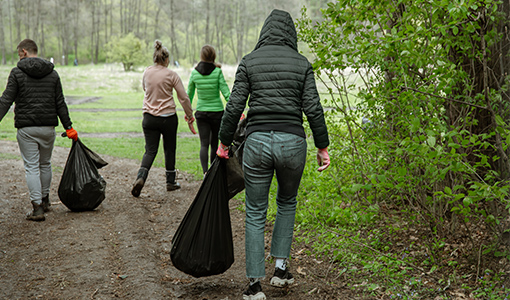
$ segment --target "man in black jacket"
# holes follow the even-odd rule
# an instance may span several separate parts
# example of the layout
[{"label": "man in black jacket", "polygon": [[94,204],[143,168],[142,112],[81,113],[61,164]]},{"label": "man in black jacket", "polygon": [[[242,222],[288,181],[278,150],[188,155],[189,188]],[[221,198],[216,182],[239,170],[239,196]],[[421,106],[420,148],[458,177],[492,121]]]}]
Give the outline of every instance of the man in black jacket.
[{"label": "man in black jacket", "polygon": [[54,65],[50,62],[37,57],[38,50],[37,45],[33,40],[25,39],[18,44],[17,49],[20,60],[16,67],[12,69],[8,78],[7,86],[0,99],[0,122],[13,103],[16,103],[14,110],[15,127],[17,128],[17,140],[24,163],[26,179],[30,195],[33,211],[27,215],[27,220],[38,221],[45,221],[44,212],[49,211],[50,202],[49,195],[52,174],[51,165],[51,158],[56,134],[55,130],[59,118],[66,131],[67,135],[70,139],[77,140],[78,136],[77,132],[73,129],[58,73],[54,69]]},{"label": "man in black jacket", "polygon": [[228,147],[231,143],[240,117],[248,101],[246,137],[243,155],[243,169],[245,182],[246,208],[245,246],[246,250],[246,274],[250,281],[250,285],[243,295],[244,300],[261,300],[266,299],[259,280],[265,276],[264,230],[268,205],[268,195],[273,175],[276,174],[278,189],[276,198],[277,210],[271,245],[271,254],[275,259],[275,271],[270,280],[271,285],[281,287],[294,283],[294,279],[287,267],[286,260],[290,255],[297,201],[296,198],[306,160],[307,150],[306,134],[302,125],[304,113],[312,131],[315,145],[318,149],[317,158],[320,166],[318,171],[322,171],[328,167],[330,162],[327,150],[329,143],[328,133],[312,67],[308,60],[297,51],[297,36],[293,20],[289,13],[279,10],[273,10],[266,20],[261,30],[259,40],[254,50],[243,58],[238,67],[233,88],[222,119],[219,135],[221,143],[217,151],[218,156],[228,159]]}]

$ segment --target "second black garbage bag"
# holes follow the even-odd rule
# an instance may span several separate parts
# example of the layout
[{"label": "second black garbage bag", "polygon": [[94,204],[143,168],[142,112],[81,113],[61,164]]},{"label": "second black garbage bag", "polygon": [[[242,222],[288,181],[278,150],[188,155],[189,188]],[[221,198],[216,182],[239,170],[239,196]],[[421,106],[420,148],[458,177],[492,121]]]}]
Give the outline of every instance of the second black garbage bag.
[{"label": "second black garbage bag", "polygon": [[196,196],[185,215],[172,240],[171,258],[173,265],[184,273],[197,277],[202,277],[220,274],[228,270],[234,261],[233,241],[229,208],[229,195],[227,181],[226,161],[217,157],[212,163]]},{"label": "second black garbage bag", "polygon": [[246,133],[247,119],[243,118],[239,121],[237,129],[234,135],[234,139],[232,144],[229,148],[229,158],[226,163],[227,175],[227,183],[228,187],[229,199],[231,199],[245,188],[243,169],[242,170],[243,160],[243,156],[244,144],[246,137]]},{"label": "second black garbage bag", "polygon": [[106,182],[103,177],[99,174],[98,169],[108,164],[93,151],[88,148],[79,140],[73,142],[61,179],[58,190],[58,196],[63,204],[72,211],[84,211],[93,210],[99,206],[105,198]]}]

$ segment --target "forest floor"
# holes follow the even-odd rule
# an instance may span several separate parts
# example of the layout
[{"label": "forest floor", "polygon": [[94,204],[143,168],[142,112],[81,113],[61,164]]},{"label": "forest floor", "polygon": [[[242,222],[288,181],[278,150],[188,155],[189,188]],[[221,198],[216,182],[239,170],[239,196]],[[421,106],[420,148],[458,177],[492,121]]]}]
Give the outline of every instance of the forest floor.
[{"label": "forest floor", "polygon": [[[95,211],[73,213],[60,202],[56,194],[69,149],[56,147],[53,153],[53,178],[50,195],[51,211],[46,214],[46,222],[34,222],[25,220],[25,216],[31,209],[24,173],[23,165],[16,142],[0,141],[0,299],[227,299],[239,299],[247,286],[244,261],[244,214],[238,207],[243,204],[238,200],[230,200],[230,213],[234,243],[235,261],[229,270],[220,275],[195,279],[175,269],[170,259],[171,239],[202,183],[181,172],[178,179],[182,186],[181,190],[166,192],[164,169],[153,167],[140,197],[136,199],[129,193],[139,165],[138,161],[106,156],[102,156],[109,164],[98,171],[107,181],[106,198]],[[327,277],[327,264],[304,254],[306,245],[294,244],[293,249],[291,270],[297,281],[288,288],[274,288],[269,285],[269,280],[274,270],[274,264],[266,263],[266,278],[262,281],[264,292],[269,299],[356,299],[341,278]],[[266,239],[268,249],[272,229],[268,225]]]}]

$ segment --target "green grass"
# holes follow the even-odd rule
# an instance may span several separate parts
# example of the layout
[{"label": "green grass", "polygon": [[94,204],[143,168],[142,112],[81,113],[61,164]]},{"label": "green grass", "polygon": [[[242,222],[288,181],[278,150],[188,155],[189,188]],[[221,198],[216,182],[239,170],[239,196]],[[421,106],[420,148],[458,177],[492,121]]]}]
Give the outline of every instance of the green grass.
[{"label": "green grass", "polygon": [[[90,148],[99,154],[132,159],[141,161],[144,151],[144,140],[142,134],[142,113],[143,93],[141,87],[142,70],[131,72],[123,72],[121,65],[87,65],[78,67],[58,67],[57,70],[61,77],[65,96],[84,97],[101,97],[97,101],[68,106],[73,126],[78,132],[81,140]],[[179,120],[177,144],[176,169],[195,175],[200,178],[202,173],[199,158],[199,141],[198,136],[189,136],[189,129],[183,118],[184,114],[179,102],[177,102]],[[14,114],[10,111],[0,123],[0,140],[16,140],[16,130],[14,126]],[[6,83],[8,75],[12,66],[0,66],[0,82]],[[164,167],[164,157],[161,144],[154,165],[156,167]],[[57,137],[55,146],[70,147],[71,143],[68,139]],[[189,74],[189,70],[177,69],[186,87]],[[101,133],[108,134],[108,138],[100,137],[88,137],[87,134],[99,134]],[[63,128],[60,126],[56,128],[57,132],[64,132]],[[232,79],[231,86],[234,78],[225,76]],[[134,133],[130,135],[125,133]]]},{"label": "green grass", "polygon": [[[101,65],[61,66],[55,66],[61,78],[65,96],[80,97],[99,97],[97,101],[68,106],[73,126],[78,132],[81,140],[90,148],[100,154],[132,159],[141,161],[144,151],[144,140],[141,134],[143,92],[141,86],[143,68],[139,68],[135,71],[125,72],[120,64],[99,64]],[[182,171],[198,176],[202,174],[199,158],[199,142],[198,135],[190,137],[187,125],[183,119],[184,115],[180,103],[176,101],[178,110],[179,122],[177,143],[176,168]],[[0,123],[0,140],[15,140],[16,132],[14,125],[14,114],[10,111]],[[222,69],[228,85],[231,89],[234,81],[236,66],[223,66]],[[13,66],[2,66],[0,68],[0,86],[5,86],[9,73]],[[173,69],[178,73],[186,89],[191,69]],[[164,167],[163,151],[161,146],[153,166]],[[70,147],[71,143],[66,138],[57,138],[55,146]],[[97,137],[88,137],[87,134],[99,134],[108,133],[109,138]],[[64,129],[59,125],[56,132],[60,132]],[[132,133],[140,137],[132,137],[128,133]]]},{"label": "green grass", "polygon": [[0,153],[0,160],[7,160],[16,159],[20,159],[20,155],[11,154],[7,153]]}]

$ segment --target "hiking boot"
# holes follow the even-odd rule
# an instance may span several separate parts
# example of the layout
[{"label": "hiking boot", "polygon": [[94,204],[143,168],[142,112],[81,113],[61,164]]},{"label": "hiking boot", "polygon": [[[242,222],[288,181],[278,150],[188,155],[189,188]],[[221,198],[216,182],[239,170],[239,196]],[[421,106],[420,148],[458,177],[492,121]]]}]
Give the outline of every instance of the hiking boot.
[{"label": "hiking boot", "polygon": [[288,270],[288,267],[284,270],[280,269],[281,268],[276,268],[273,276],[270,281],[270,285],[277,287],[284,287],[290,284],[294,283],[294,279],[292,275]]},{"label": "hiking boot", "polygon": [[266,298],[265,294],[262,291],[261,284],[260,286],[260,281],[257,281],[254,285],[249,285],[247,290],[243,293],[243,299],[246,300],[265,300]]},{"label": "hiking boot", "polygon": [[131,193],[134,197],[139,197],[140,194],[143,187],[148,176],[148,169],[143,167],[139,169],[137,176],[137,178],[134,183],[132,188]]},{"label": "hiking boot", "polygon": [[42,207],[44,212],[49,212],[50,210],[51,203],[50,203],[49,199],[49,195],[46,195],[46,196],[42,198]]},{"label": "hiking boot", "polygon": [[181,188],[181,185],[177,182],[173,182],[175,183],[167,183],[166,187],[167,189],[167,191],[173,191]]},{"label": "hiking boot", "polygon": [[44,221],[45,219],[44,210],[42,206],[42,204],[36,204],[33,202],[32,201],[33,208],[33,212],[28,214],[26,218],[27,220],[36,221]]},{"label": "hiking boot", "polygon": [[166,185],[167,191],[171,191],[176,190],[181,188],[180,184],[176,181],[176,172],[175,170],[171,171],[166,170]]}]

